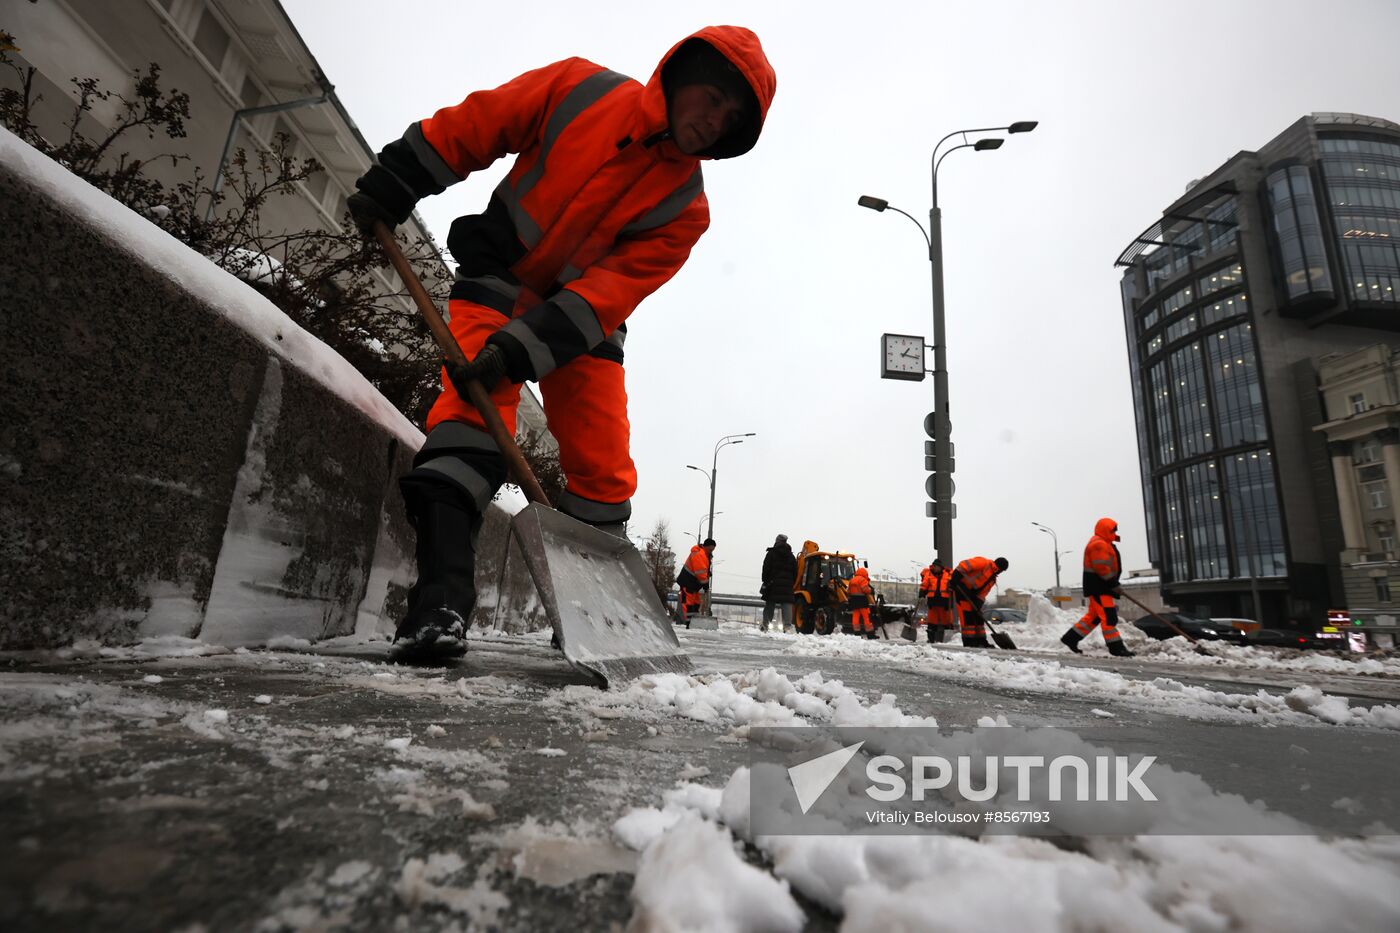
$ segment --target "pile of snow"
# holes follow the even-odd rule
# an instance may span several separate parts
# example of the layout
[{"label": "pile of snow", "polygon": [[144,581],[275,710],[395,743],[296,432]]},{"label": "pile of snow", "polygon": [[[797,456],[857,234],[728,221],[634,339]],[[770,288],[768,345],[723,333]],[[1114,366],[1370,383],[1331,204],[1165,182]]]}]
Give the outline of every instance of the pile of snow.
[{"label": "pile of snow", "polygon": [[[669,912],[670,929],[800,929],[789,887],[843,917],[842,930],[934,929],[1047,931],[1120,928],[1136,930],[1288,930],[1392,928],[1400,914],[1400,847],[1393,838],[1327,840],[1310,836],[1296,821],[1230,794],[1218,794],[1197,777],[1161,769],[1151,782],[1163,802],[1144,833],[1125,836],[1080,836],[1070,848],[1036,838],[939,834],[763,836],[752,831],[749,769],[738,768],[722,789],[685,785],[665,794],[663,808],[634,808],[613,826],[616,838],[641,852],[634,922]],[[1083,755],[1084,742],[1062,730],[1035,730],[1049,749]],[[771,868],[772,878],[734,855],[737,842],[752,844]],[[1249,826],[1261,835],[1204,835],[1217,825]],[[1327,865],[1326,872],[1310,872],[1307,885],[1286,884],[1301,865]],[[967,733],[968,745],[996,744],[1002,732]],[[1056,815],[1068,835],[1075,835],[1071,807]],[[1149,834],[1194,828],[1202,835]],[[685,871],[687,865],[706,865],[707,871]]]},{"label": "pile of snow", "polygon": [[894,643],[841,636],[793,638],[786,651],[804,657],[878,659],[943,679],[1051,695],[1110,700],[1158,713],[1167,713],[1195,720],[1300,725],[1357,725],[1400,730],[1400,706],[1351,707],[1347,699],[1318,692],[1290,698],[1261,689],[1253,693],[1224,692],[1166,677],[1147,679],[1131,678],[1112,670],[1066,664],[1017,652],[981,651],[922,644]]}]

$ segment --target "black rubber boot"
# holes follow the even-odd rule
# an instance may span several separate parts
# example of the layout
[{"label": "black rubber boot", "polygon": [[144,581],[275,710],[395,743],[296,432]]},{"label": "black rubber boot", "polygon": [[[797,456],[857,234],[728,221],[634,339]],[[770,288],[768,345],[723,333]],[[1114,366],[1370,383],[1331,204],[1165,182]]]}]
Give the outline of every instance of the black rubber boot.
[{"label": "black rubber boot", "polygon": [[449,501],[436,498],[410,504],[410,519],[417,532],[416,558],[419,578],[409,592],[407,613],[397,629],[391,655],[394,660],[406,663],[427,663],[463,655],[466,650],[465,634],[476,598],[474,583],[475,544],[481,521],[477,514]]},{"label": "black rubber boot", "polygon": [[1078,646],[1083,637],[1074,628],[1067,630],[1060,640],[1067,647],[1074,653],[1078,654],[1082,654]]},{"label": "black rubber boot", "polygon": [[1120,639],[1109,640],[1107,644],[1110,654],[1116,657],[1132,657],[1136,654],[1130,651],[1123,643]]},{"label": "black rubber boot", "polygon": [[984,634],[981,636],[963,636],[962,643],[964,647],[979,648],[989,648],[990,644]]}]

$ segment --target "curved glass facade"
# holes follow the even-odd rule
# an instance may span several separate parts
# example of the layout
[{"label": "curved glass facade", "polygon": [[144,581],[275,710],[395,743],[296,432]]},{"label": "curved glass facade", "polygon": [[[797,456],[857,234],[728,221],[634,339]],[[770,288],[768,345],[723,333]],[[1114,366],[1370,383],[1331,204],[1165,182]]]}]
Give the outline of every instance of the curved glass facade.
[{"label": "curved glass facade", "polygon": [[1355,302],[1400,302],[1400,143],[1372,139],[1323,136],[1319,141],[1321,156],[1319,163],[1325,181],[1344,278],[1343,290]]},{"label": "curved glass facade", "polygon": [[1334,293],[1328,268],[1320,221],[1310,173],[1306,166],[1296,165],[1274,171],[1268,176],[1267,187],[1282,274],[1288,298],[1294,300],[1315,296],[1332,297]]}]

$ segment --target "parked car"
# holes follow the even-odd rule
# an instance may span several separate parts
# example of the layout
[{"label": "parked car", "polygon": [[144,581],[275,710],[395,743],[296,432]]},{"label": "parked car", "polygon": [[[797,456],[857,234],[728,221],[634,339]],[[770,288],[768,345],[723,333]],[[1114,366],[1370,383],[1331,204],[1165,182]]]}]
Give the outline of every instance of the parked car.
[{"label": "parked car", "polygon": [[991,608],[984,610],[985,619],[994,625],[1026,623],[1027,619],[1027,611],[1007,608]]},{"label": "parked car", "polygon": [[[1171,622],[1191,637],[1203,640],[1218,640],[1224,637],[1234,637],[1233,631],[1226,627],[1217,626],[1210,620],[1191,617],[1182,613],[1169,611],[1156,614]],[[1150,615],[1146,615],[1132,622],[1136,627],[1149,637],[1160,640],[1174,637],[1177,633],[1157,618]]]},{"label": "parked car", "polygon": [[1318,647],[1312,633],[1299,630],[1283,630],[1262,627],[1247,637],[1246,643],[1253,646],[1301,649]]},{"label": "parked car", "polygon": [[1209,622],[1223,633],[1232,630],[1242,642],[1248,641],[1249,636],[1262,629],[1261,623],[1250,619],[1240,618],[1222,618],[1212,617]]}]

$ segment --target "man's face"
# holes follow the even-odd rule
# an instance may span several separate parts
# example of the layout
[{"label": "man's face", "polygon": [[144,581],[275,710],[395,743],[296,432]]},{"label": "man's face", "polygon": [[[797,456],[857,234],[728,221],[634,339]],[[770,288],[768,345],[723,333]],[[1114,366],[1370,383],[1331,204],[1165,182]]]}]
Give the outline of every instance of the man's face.
[{"label": "man's face", "polygon": [[743,116],[742,103],[716,86],[705,84],[691,84],[680,88],[674,94],[670,109],[670,120],[672,135],[678,147],[686,154],[696,154],[707,149],[740,124]]}]

